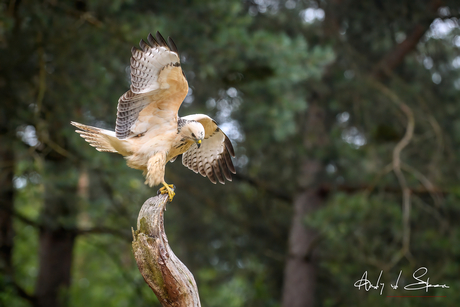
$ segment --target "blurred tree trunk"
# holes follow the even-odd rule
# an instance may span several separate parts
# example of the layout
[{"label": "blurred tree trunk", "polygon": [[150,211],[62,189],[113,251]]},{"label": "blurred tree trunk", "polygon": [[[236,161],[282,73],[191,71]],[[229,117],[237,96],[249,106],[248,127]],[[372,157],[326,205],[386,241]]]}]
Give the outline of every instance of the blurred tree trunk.
[{"label": "blurred tree trunk", "polygon": [[[5,276],[11,276],[13,271],[11,259],[12,255],[14,234],[13,225],[14,191],[13,183],[15,167],[15,154],[13,146],[15,135],[12,129],[11,118],[14,118],[16,114],[15,109],[19,103],[13,93],[11,85],[16,76],[12,76],[9,72],[11,71],[9,65],[17,64],[12,60],[11,53],[7,50],[1,50],[0,63],[0,90],[2,93],[2,100],[0,104],[0,273],[5,273]],[[8,14],[10,18],[17,19],[17,11],[15,5],[11,5]],[[15,66],[16,70],[23,71]]]},{"label": "blurred tree trunk", "polygon": [[[53,123],[46,130],[39,129],[40,139],[47,144],[52,144],[53,151],[45,156],[44,169],[42,174],[44,185],[44,203],[40,218],[39,248],[39,270],[36,282],[35,295],[37,307],[58,307],[67,306],[68,289],[70,285],[71,275],[72,257],[76,234],[76,220],[78,209],[78,186],[79,172],[67,149],[67,140],[60,132],[63,124],[47,118],[46,123]],[[63,114],[62,121],[67,123],[67,116]],[[58,108],[54,108],[56,113],[60,115]],[[46,109],[53,109],[51,105]]]},{"label": "blurred tree trunk", "polygon": [[0,272],[6,276],[12,275],[12,265],[11,260],[14,234],[13,229],[12,218],[14,202],[14,193],[13,182],[15,161],[11,141],[4,131],[0,131]]},{"label": "blurred tree trunk", "polygon": [[39,236],[39,271],[36,283],[35,295],[36,299],[36,306],[43,307],[51,307],[66,306],[67,289],[70,285],[71,273],[72,256],[75,239],[75,224],[77,209],[77,189],[76,180],[74,180],[71,166],[66,159],[52,161],[47,161],[44,180],[45,186],[44,208],[41,214],[41,222],[42,226]]},{"label": "blurred tree trunk", "polygon": [[36,306],[44,307],[67,306],[66,298],[68,289],[70,285],[72,254],[75,238],[74,233],[67,231],[61,227],[56,229],[44,229],[40,232],[39,245],[40,243],[39,260],[39,271],[35,293],[36,301]]},{"label": "blurred tree trunk", "polygon": [[[285,270],[282,303],[282,307],[303,307],[314,306],[317,270],[317,260],[315,256],[314,247],[318,234],[305,226],[305,218],[323,205],[324,201],[324,195],[320,188],[320,183],[317,179],[324,167],[319,159],[315,159],[312,154],[310,157],[306,157],[302,163],[298,181],[299,192],[294,196],[294,211],[289,235],[288,254]],[[325,129],[325,112],[320,106],[319,96],[314,92],[307,110],[307,119],[304,131],[304,146],[310,154],[328,144],[328,135]],[[339,32],[340,24],[337,11],[342,3],[342,0],[334,0],[329,2],[326,11],[325,20],[323,24],[325,37],[332,39],[336,38]],[[326,70],[322,80],[327,78],[328,70]],[[322,103],[326,99],[321,99]]]},{"label": "blurred tree trunk", "polygon": [[[285,270],[285,274],[282,306],[299,307],[313,306],[315,297],[316,275],[316,261],[314,254],[313,246],[317,235],[315,231],[304,226],[304,218],[322,205],[323,200],[317,188],[312,187],[298,194],[294,202],[294,213],[293,220],[290,232],[289,245],[289,255]],[[312,171],[313,175],[319,168],[315,161],[306,162],[304,166]]]},{"label": "blurred tree trunk", "polygon": [[[317,233],[313,230],[305,226],[305,217],[321,207],[324,201],[317,179],[323,168],[322,162],[313,158],[307,158],[303,161],[298,183],[300,190],[294,198],[294,212],[289,237],[288,258],[285,269],[284,284],[282,306],[287,307],[305,307],[314,305],[315,297],[316,275],[316,259],[314,251],[314,247],[317,237]],[[323,146],[327,144],[327,135],[324,129],[324,112],[317,104],[313,103],[308,107],[304,142],[306,147],[309,151]]]}]

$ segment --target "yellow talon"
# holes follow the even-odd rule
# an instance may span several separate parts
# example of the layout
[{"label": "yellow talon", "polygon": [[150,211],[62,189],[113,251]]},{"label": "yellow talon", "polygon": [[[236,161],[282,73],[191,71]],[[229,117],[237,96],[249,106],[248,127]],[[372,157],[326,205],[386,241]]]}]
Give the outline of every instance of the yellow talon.
[{"label": "yellow talon", "polygon": [[168,193],[169,194],[169,192],[167,192],[166,186],[167,186],[172,190],[174,191],[175,187],[173,184],[166,184],[166,185],[160,188],[159,191],[162,193],[160,194],[164,194]]},{"label": "yellow talon", "polygon": [[161,194],[166,194],[166,192],[169,196],[169,202],[172,202],[172,200],[175,195],[174,188],[175,188],[173,184],[168,185],[166,182],[162,182],[163,186],[159,190]]}]

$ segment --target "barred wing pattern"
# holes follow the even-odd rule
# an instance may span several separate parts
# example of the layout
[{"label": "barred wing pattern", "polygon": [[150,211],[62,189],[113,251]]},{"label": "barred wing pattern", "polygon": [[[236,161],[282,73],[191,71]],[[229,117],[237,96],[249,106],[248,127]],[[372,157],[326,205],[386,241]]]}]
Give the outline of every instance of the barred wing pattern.
[{"label": "barred wing pattern", "polygon": [[235,174],[236,172],[230,156],[235,157],[234,149],[229,139],[217,125],[216,122],[206,115],[197,114],[184,117],[184,119],[195,120],[201,123],[205,129],[205,137],[199,149],[195,143],[182,155],[182,164],[196,173],[200,173],[203,177],[208,177],[214,184],[218,181],[223,184],[225,183],[224,176],[228,181],[232,181],[231,173]]},{"label": "barred wing pattern", "polygon": [[[164,118],[175,118],[179,108],[188,91],[188,85],[180,66],[180,59],[178,53],[177,48],[171,38],[168,38],[169,46],[159,32],[156,32],[156,39],[149,33],[148,40],[150,45],[143,40],[140,41],[141,50],[132,47],[131,67],[131,85],[130,90],[120,97],[118,104],[118,110],[116,124],[116,136],[120,139],[124,139],[144,132]],[[160,117],[157,119],[151,117],[153,117]]]}]

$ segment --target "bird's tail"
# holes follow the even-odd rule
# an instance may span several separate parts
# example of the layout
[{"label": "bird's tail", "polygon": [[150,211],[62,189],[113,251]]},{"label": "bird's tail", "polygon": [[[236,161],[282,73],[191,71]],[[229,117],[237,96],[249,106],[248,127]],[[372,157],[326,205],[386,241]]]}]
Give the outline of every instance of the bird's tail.
[{"label": "bird's tail", "polygon": [[117,152],[123,155],[125,155],[121,142],[123,141],[117,139],[114,131],[111,131],[103,129],[85,125],[75,122],[71,122],[72,125],[80,129],[75,131],[83,138],[92,146],[97,150],[101,152]]}]

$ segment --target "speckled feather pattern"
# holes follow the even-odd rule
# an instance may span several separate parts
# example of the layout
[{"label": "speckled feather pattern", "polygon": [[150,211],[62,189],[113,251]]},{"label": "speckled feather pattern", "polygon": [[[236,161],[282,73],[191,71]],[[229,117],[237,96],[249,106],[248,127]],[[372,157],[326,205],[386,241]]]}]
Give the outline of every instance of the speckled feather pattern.
[{"label": "speckled feather pattern", "polygon": [[[150,34],[147,39],[148,43],[141,40],[139,49],[133,48],[131,62],[131,87],[119,100],[115,132],[71,122],[79,128],[78,132],[88,143],[99,151],[116,152],[126,157],[128,167],[142,170],[146,178],[145,184],[154,186],[164,182],[165,164],[169,161],[174,161],[180,154],[184,165],[195,172],[207,177],[214,183],[218,182],[223,183],[227,180],[232,181],[231,174],[236,172],[230,156],[235,156],[233,147],[229,139],[213,119],[206,115],[200,114],[191,115],[179,118],[178,111],[188,92],[188,84],[180,66],[180,59],[174,42],[168,37],[169,46],[161,35],[157,32],[156,39]],[[203,131],[198,123],[204,127],[204,138],[199,149],[195,142],[196,138],[192,132]]]},{"label": "speckled feather pattern", "polygon": [[188,91],[188,85],[180,67],[180,61],[175,45],[174,48],[176,51],[172,51],[160,34],[159,44],[151,35],[149,35],[148,40],[152,47],[143,40],[140,41],[140,50],[133,47],[130,67],[131,71],[131,85],[130,90],[119,99],[116,126],[116,137],[123,139],[143,132],[148,126],[139,121],[139,115],[145,107],[151,104],[157,105],[166,100],[171,103],[165,106],[169,110],[177,112]]},{"label": "speckled feather pattern", "polygon": [[197,114],[184,117],[184,118],[196,120],[202,124],[205,129],[205,137],[199,149],[195,143],[183,154],[182,159],[183,165],[184,165],[196,173],[199,173],[203,176],[209,178],[211,182],[216,183],[218,181],[223,184],[225,183],[224,178],[230,181],[232,180],[231,173],[235,174],[236,172],[233,164],[230,155],[235,156],[233,147],[229,139],[211,118],[205,115]]}]

